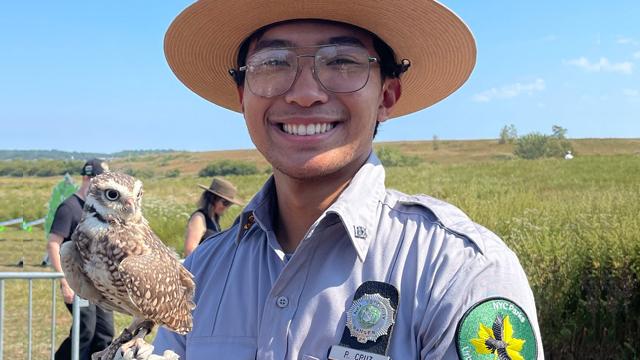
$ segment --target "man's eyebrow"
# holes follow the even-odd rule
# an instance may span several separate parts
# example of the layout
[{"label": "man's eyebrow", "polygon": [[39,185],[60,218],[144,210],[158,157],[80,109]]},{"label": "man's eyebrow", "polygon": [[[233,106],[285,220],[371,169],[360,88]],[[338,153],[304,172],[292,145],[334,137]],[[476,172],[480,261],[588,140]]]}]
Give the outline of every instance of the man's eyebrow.
[{"label": "man's eyebrow", "polygon": [[[288,40],[280,39],[266,39],[258,41],[252,51],[256,52],[266,48],[292,48],[297,47],[295,43]],[[362,41],[354,37],[350,36],[338,36],[327,39],[328,41],[317,44],[320,45],[326,45],[330,44],[345,45],[353,45],[361,47],[365,47]]]},{"label": "man's eyebrow", "polygon": [[365,46],[362,41],[354,37],[350,36],[339,36],[337,37],[333,37],[329,39],[328,44],[347,45],[354,45],[362,47],[366,47]]},{"label": "man's eyebrow", "polygon": [[277,39],[270,40],[266,39],[268,40],[261,40],[257,42],[252,52],[256,52],[263,49],[268,48],[284,48],[295,47],[295,44],[292,42],[287,40]]}]

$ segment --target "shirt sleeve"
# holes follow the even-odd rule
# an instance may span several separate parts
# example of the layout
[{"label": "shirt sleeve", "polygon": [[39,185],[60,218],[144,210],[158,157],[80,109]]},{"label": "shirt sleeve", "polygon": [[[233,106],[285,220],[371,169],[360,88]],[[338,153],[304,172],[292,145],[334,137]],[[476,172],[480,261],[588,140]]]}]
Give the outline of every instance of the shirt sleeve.
[{"label": "shirt sleeve", "polygon": [[74,229],[71,229],[72,225],[72,211],[68,204],[64,203],[60,204],[56,211],[53,222],[50,229],[50,233],[56,234],[64,238],[69,238]]},{"label": "shirt sleeve", "polygon": [[459,359],[456,347],[456,330],[464,314],[475,305],[486,300],[494,298],[504,298],[516,304],[523,309],[529,320],[536,338],[538,359],[544,358],[534,298],[526,276],[515,254],[504,246],[491,249],[484,254],[477,254],[463,263],[453,277],[449,279],[450,284],[446,290],[439,299],[430,299],[432,304],[426,312],[420,327],[419,334],[422,340],[421,359],[425,360],[440,359]]}]

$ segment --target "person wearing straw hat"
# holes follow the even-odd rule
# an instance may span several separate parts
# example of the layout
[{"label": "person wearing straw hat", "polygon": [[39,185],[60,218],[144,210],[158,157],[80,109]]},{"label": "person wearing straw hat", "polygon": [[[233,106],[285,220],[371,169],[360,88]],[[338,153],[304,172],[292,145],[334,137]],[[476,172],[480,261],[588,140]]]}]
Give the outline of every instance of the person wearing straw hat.
[{"label": "person wearing straw hat", "polygon": [[464,22],[442,4],[431,0],[305,0],[237,1],[199,0],[184,10],[173,22],[165,35],[165,55],[174,74],[192,91],[215,104],[243,114],[252,141],[273,168],[273,174],[243,210],[232,227],[199,246],[184,264],[194,274],[196,285],[193,331],[183,337],[161,327],[154,342],[156,353],[191,359],[455,359],[499,358],[504,359],[543,359],[543,353],[533,294],[518,259],[496,235],[470,219],[456,207],[425,195],[409,195],[384,187],[385,171],[371,147],[379,123],[430,107],[453,93],[467,80],[475,64],[476,50],[474,38]]},{"label": "person wearing straw hat", "polygon": [[191,254],[198,245],[213,235],[220,232],[221,228],[219,222],[220,218],[224,213],[232,204],[243,205],[242,201],[237,198],[237,189],[232,183],[222,178],[214,177],[209,187],[199,184],[197,185],[204,190],[201,195],[198,201],[198,209],[190,215],[186,230],[184,248],[185,257]]}]

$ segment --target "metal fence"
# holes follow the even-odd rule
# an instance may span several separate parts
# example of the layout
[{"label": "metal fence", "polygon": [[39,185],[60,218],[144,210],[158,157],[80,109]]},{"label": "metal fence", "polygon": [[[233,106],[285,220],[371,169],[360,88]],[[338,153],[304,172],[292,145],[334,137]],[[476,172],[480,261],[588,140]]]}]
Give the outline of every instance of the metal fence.
[{"label": "metal fence", "polygon": [[[5,315],[4,286],[6,280],[28,281],[28,304],[27,315],[28,319],[27,336],[27,359],[32,360],[32,322],[33,308],[32,304],[33,300],[33,280],[51,280],[51,343],[50,358],[53,360],[55,351],[56,319],[56,280],[65,276],[61,273],[43,272],[0,272],[0,360],[3,360],[4,344],[4,323]],[[75,296],[72,309],[73,310],[72,323],[72,360],[79,360],[79,304],[81,299]]]}]

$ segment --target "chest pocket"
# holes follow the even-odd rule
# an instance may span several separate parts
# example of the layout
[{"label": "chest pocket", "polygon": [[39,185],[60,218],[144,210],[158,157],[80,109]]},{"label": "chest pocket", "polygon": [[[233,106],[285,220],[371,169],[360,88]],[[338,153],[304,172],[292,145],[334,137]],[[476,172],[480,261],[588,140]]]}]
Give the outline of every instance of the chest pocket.
[{"label": "chest pocket", "polygon": [[190,360],[230,359],[239,360],[255,360],[257,352],[257,342],[255,337],[225,336],[210,336],[208,337],[192,337],[187,339],[186,354],[186,358]]}]

